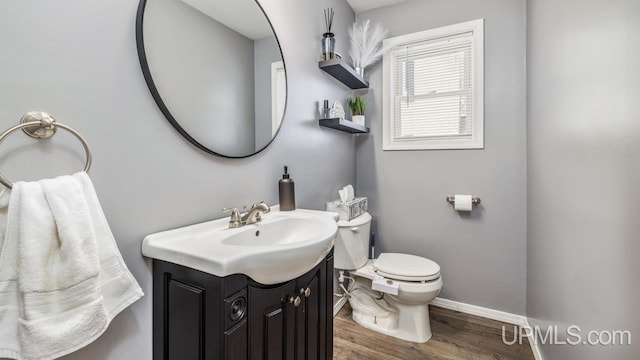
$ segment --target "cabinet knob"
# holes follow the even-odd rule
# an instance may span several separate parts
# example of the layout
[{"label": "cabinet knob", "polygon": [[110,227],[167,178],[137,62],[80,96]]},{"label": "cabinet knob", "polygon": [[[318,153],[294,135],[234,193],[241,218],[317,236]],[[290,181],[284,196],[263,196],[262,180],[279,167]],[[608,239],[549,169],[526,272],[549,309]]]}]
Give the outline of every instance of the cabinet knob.
[{"label": "cabinet knob", "polygon": [[288,302],[292,304],[296,307],[298,307],[301,303],[301,298],[298,296],[292,297],[294,296],[290,296],[288,300],[290,301]]},{"label": "cabinet knob", "polygon": [[305,290],[305,288],[301,288],[300,291],[300,295],[303,295],[308,298],[309,297],[311,293],[311,290],[308,286]]}]

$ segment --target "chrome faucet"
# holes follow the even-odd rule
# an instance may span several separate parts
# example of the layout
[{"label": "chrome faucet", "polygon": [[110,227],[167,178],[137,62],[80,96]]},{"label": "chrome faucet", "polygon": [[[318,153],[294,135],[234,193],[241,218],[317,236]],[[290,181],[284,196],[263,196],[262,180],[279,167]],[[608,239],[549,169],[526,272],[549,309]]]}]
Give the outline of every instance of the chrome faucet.
[{"label": "chrome faucet", "polygon": [[270,212],[270,207],[263,202],[259,203],[253,204],[249,211],[242,215],[241,220],[244,225],[255,223],[261,221],[261,217],[260,213],[266,213]]},{"label": "chrome faucet", "polygon": [[256,223],[261,221],[261,213],[266,213],[270,212],[270,207],[263,202],[259,202],[261,203],[256,203],[251,206],[250,210],[241,215],[237,208],[223,208],[223,212],[232,212],[229,223],[229,228],[237,228],[241,227],[245,225]]}]

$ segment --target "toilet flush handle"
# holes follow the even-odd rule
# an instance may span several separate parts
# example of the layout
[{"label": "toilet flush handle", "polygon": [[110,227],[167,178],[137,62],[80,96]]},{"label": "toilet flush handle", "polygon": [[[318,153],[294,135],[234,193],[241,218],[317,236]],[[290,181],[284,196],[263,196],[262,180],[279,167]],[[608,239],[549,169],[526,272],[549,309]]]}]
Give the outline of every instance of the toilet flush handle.
[{"label": "toilet flush handle", "polygon": [[358,227],[352,227],[350,230],[355,233],[358,233],[360,230],[360,228]]}]

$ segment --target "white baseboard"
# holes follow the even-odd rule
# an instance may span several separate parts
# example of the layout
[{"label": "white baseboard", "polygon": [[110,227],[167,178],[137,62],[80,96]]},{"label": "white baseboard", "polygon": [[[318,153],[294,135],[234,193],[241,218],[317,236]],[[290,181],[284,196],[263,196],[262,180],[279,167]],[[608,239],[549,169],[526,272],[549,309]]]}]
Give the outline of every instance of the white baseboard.
[{"label": "white baseboard", "polygon": [[[530,345],[535,360],[543,360],[543,357],[540,349],[538,344],[535,341],[533,337],[533,333],[529,331],[528,336],[528,341]],[[530,326],[528,322],[529,321],[525,319],[526,323],[525,324],[526,327],[530,328]]]},{"label": "white baseboard", "polygon": [[525,326],[527,322],[525,316],[513,314],[496,310],[473,305],[440,298],[436,298],[429,304],[436,306],[465,313],[482,317],[503,322],[520,326]]},{"label": "white baseboard", "polygon": [[333,316],[335,317],[337,314],[342,308],[346,303],[348,300],[345,295],[345,297],[341,297],[334,305],[333,310]]}]

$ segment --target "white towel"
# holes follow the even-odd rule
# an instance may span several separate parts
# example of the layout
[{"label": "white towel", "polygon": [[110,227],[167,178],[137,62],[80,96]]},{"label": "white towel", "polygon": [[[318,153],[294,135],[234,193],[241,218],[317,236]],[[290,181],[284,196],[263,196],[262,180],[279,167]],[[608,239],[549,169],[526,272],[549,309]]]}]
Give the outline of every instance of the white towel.
[{"label": "white towel", "polygon": [[[18,182],[14,184],[6,213],[0,210],[0,223],[6,218],[6,229],[4,240],[0,240],[0,298],[6,302],[0,302],[0,356],[18,359],[52,359],[65,355],[89,344],[102,334],[116,315],[143,295],[139,286],[125,265],[106,221],[91,181],[84,171],[73,175],[32,182]],[[5,194],[0,194],[0,207],[6,199]]]},{"label": "white towel", "polygon": [[3,190],[0,194],[0,358],[5,358],[20,359],[20,346],[18,338],[18,315],[19,295],[17,281],[17,244],[14,239],[7,239],[6,235],[6,226],[9,201],[11,194],[8,190]]}]

